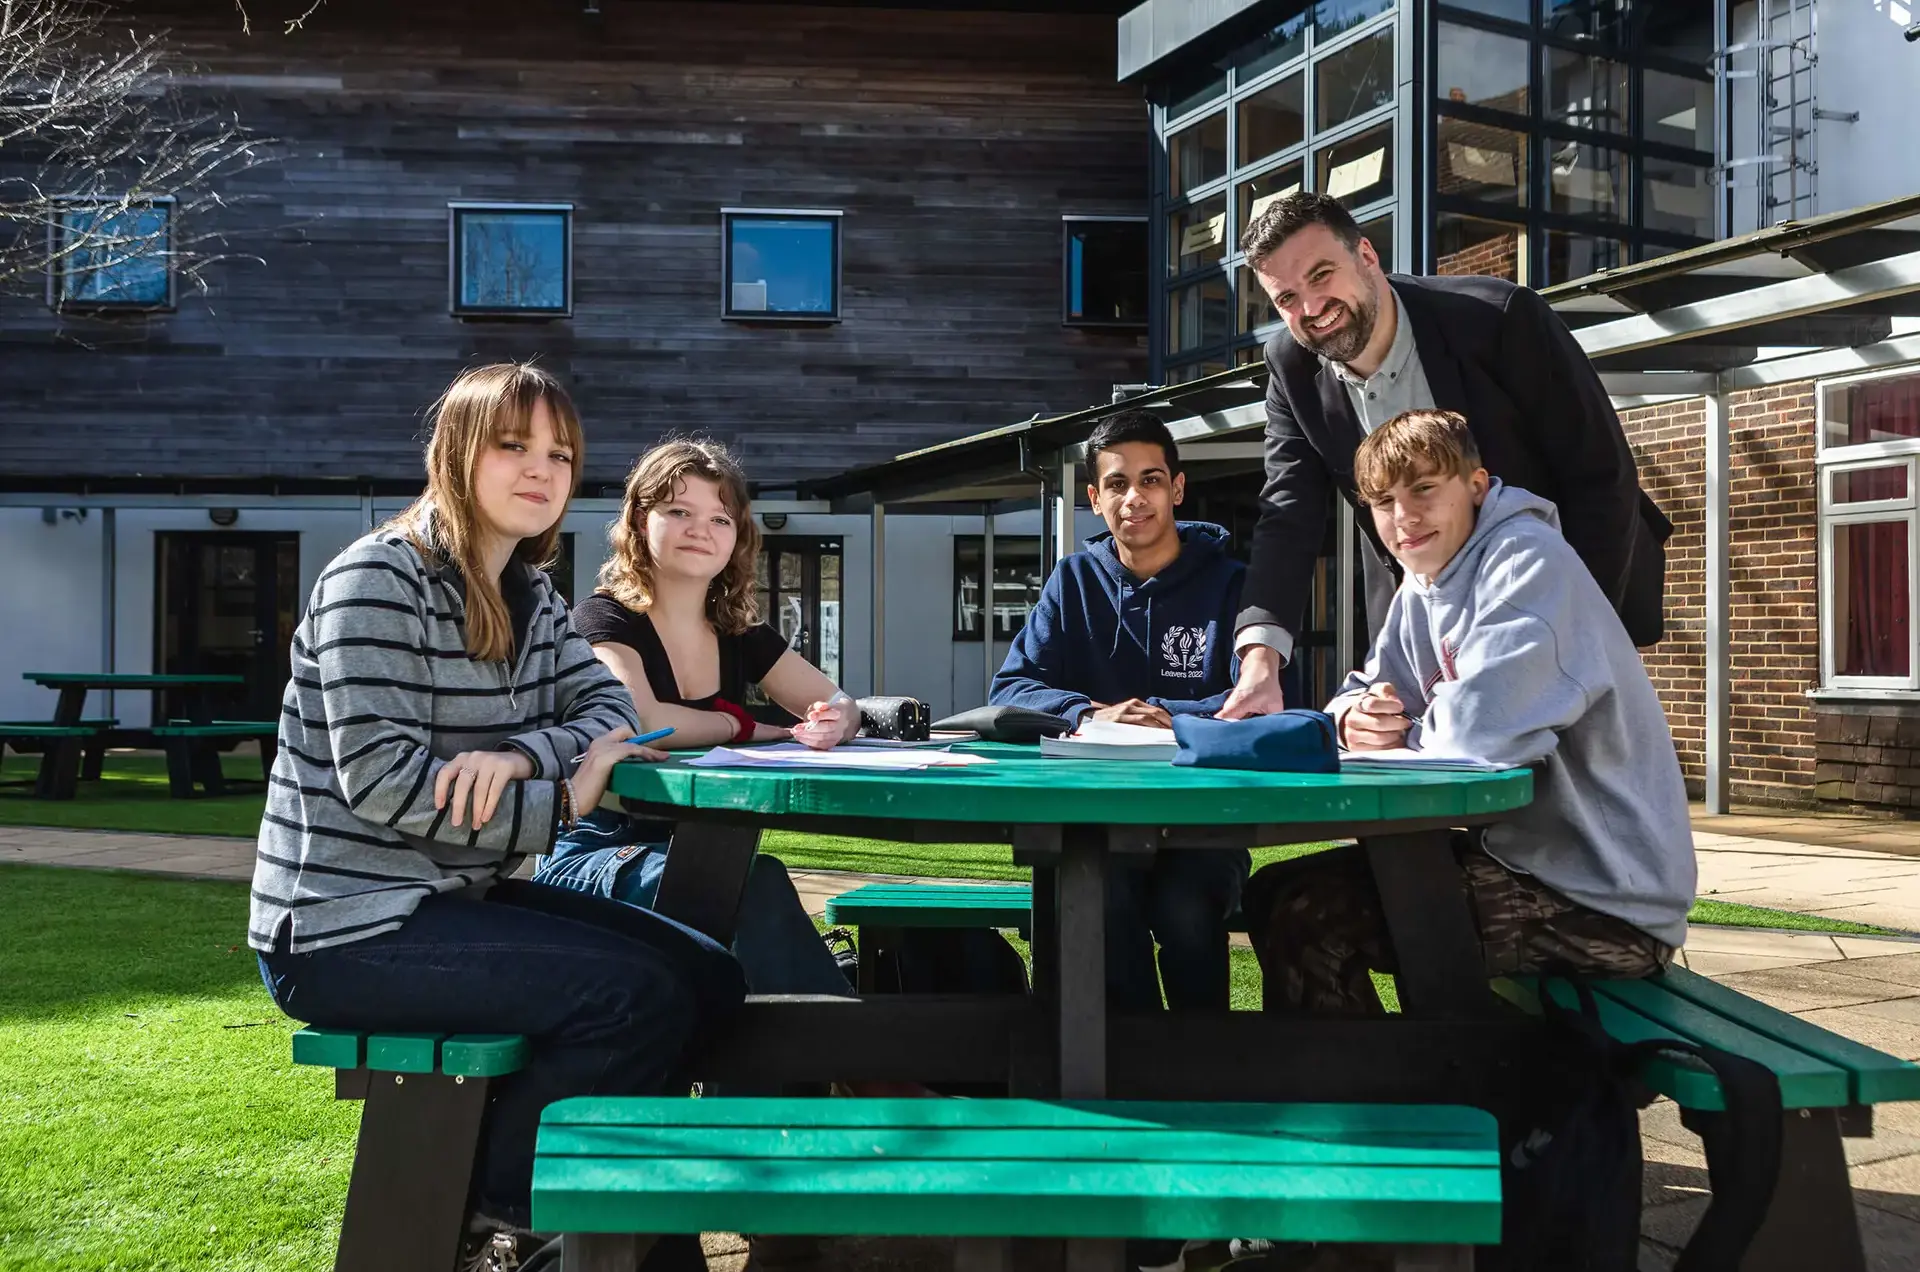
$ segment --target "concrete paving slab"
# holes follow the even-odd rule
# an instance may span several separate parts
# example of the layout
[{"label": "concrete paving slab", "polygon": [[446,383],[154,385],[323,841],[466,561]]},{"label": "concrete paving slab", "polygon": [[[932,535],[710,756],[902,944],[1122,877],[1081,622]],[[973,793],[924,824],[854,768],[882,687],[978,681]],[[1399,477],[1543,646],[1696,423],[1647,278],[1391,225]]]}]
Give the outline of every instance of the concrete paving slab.
[{"label": "concrete paving slab", "polygon": [[1799,956],[1805,961],[1840,958],[1842,954],[1830,935],[1819,933],[1778,932],[1741,928],[1696,926],[1689,926],[1685,948],[1691,953],[1741,955],[1773,957]]},{"label": "concrete paving slab", "polygon": [[1825,1009],[1801,1013],[1801,1018],[1902,1059],[1920,1062],[1920,1022],[1892,1018],[1863,1006]]},{"label": "concrete paving slab", "polygon": [[1802,953],[1785,953],[1772,955],[1736,954],[1701,951],[1686,953],[1685,965],[1688,969],[1702,975],[1717,979],[1738,973],[1803,966],[1822,960]]},{"label": "concrete paving slab", "polygon": [[1844,957],[1851,960],[1864,960],[1904,954],[1920,953],[1920,943],[1882,938],[1869,938],[1842,936],[1835,936],[1833,941]]},{"label": "concrete paving slab", "polygon": [[1847,964],[1818,964],[1735,973],[1720,978],[1723,984],[1789,1012],[1798,1012],[1862,1004],[1902,996],[1909,991],[1893,983],[1845,975],[1840,970]]}]

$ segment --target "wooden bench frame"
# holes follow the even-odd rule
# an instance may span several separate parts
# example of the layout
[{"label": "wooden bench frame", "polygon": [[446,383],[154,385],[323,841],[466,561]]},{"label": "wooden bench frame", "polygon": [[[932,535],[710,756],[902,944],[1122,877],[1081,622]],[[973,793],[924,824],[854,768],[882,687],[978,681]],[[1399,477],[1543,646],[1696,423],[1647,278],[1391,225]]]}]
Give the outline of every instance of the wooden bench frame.
[{"label": "wooden bench frame", "polygon": [[346,1031],[306,1028],[292,1035],[295,1064],[334,1068],[336,1100],[362,1100],[364,1104],[334,1268],[336,1272],[414,1272],[454,1268],[465,1232],[468,1196],[491,1080],[523,1069],[529,1049],[527,1038],[511,1035],[362,1034]]},{"label": "wooden bench frame", "polygon": [[[38,768],[31,784],[37,798],[63,800],[75,799],[79,778],[98,779],[109,733],[118,721],[101,719],[63,725],[32,723],[0,724],[0,755],[13,739],[43,739]],[[5,784],[27,784],[26,779]]]},{"label": "wooden bench frame", "polygon": [[165,752],[170,796],[177,799],[199,798],[202,787],[208,797],[217,797],[229,793],[232,784],[224,775],[217,742],[224,739],[257,739],[261,748],[262,782],[269,780],[277,748],[278,722],[217,721],[205,725],[174,722],[150,730]]}]

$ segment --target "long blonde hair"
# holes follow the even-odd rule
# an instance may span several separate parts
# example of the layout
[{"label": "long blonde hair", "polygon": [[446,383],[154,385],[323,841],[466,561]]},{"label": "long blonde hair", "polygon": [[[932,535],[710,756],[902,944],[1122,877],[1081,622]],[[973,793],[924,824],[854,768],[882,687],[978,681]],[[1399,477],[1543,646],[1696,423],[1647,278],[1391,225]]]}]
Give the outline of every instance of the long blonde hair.
[{"label": "long blonde hair", "polygon": [[541,535],[521,540],[512,556],[538,569],[552,564],[557,555],[565,511],[584,467],[584,438],[577,411],[566,389],[548,372],[530,363],[499,363],[463,370],[432,407],[432,434],[426,450],[427,489],[387,526],[404,533],[423,555],[438,554],[450,559],[465,577],[466,639],[469,656],[485,661],[504,661],[511,656],[514,638],[510,615],[498,582],[485,568],[479,509],[474,495],[473,474],[483,450],[503,438],[526,438],[536,404],[545,402],[560,444],[573,452],[573,475],[552,526]]},{"label": "long blonde hair", "polygon": [[722,445],[706,440],[671,439],[641,455],[627,479],[621,515],[609,528],[610,555],[599,571],[596,589],[638,613],[650,608],[655,598],[653,560],[648,546],[645,524],[649,509],[672,502],[684,478],[699,477],[713,482],[736,525],[736,543],[728,561],[709,589],[706,604],[708,621],[722,634],[738,635],[759,620],[755,598],[755,565],[761,537],[750,516],[748,487],[741,469]]}]

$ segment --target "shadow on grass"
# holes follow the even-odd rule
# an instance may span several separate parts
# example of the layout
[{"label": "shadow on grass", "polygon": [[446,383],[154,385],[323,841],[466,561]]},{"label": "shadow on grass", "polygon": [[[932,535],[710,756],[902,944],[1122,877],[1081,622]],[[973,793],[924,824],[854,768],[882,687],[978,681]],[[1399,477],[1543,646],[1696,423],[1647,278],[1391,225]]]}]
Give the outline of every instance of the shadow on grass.
[{"label": "shadow on grass", "polygon": [[246,884],[171,880],[71,868],[0,865],[0,986],[0,1021],[82,1014],[108,1003],[120,1005],[148,998],[222,995],[260,982],[257,961],[245,943],[248,891]]}]

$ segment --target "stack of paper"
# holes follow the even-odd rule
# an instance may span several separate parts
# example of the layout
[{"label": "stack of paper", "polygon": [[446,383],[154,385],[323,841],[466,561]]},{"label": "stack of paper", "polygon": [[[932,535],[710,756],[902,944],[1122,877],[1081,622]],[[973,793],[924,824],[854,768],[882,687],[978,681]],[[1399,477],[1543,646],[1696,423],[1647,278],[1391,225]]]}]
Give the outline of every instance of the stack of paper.
[{"label": "stack of paper", "polygon": [[1087,720],[1071,736],[1040,739],[1040,748],[1042,756],[1058,758],[1116,760],[1169,763],[1178,753],[1178,744],[1171,729],[1094,720]]},{"label": "stack of paper", "polygon": [[976,731],[934,731],[926,740],[906,740],[859,736],[841,744],[846,746],[887,750],[944,748],[958,743],[977,740],[980,736]]},{"label": "stack of paper", "polygon": [[1343,751],[1340,758],[1343,771],[1369,771],[1496,772],[1516,767],[1475,758],[1431,754],[1404,748],[1357,752]]},{"label": "stack of paper", "polygon": [[717,747],[698,757],[685,761],[689,766],[892,771],[907,771],[994,763],[989,757],[935,750],[884,750],[868,748],[817,751],[797,743],[782,743],[750,748]]}]

